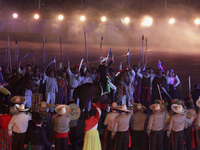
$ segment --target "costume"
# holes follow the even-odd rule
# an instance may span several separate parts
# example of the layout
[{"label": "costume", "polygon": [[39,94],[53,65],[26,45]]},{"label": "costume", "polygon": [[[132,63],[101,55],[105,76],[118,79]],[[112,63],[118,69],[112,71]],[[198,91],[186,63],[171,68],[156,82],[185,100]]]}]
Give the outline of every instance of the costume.
[{"label": "costume", "polygon": [[101,145],[99,137],[99,133],[97,129],[100,116],[101,116],[101,111],[97,106],[96,104],[92,104],[92,105],[94,108],[96,112],[95,116],[91,116],[89,119],[85,120],[85,125],[84,132],[85,130],[84,142],[83,149],[81,150],[101,150]]},{"label": "costume", "polygon": [[172,75],[174,76],[166,76],[168,86],[170,85],[174,85],[172,86],[177,87],[180,83],[180,81],[177,75]]},{"label": "costume", "polygon": [[8,125],[12,117],[11,115],[5,114],[4,115],[0,115],[0,142],[1,140],[0,145],[0,149],[3,150],[11,150],[12,141],[12,137],[8,135]]},{"label": "costume", "polygon": [[106,150],[112,150],[114,148],[115,144],[115,138],[113,139],[111,138],[111,134],[113,130],[114,126],[114,122],[115,118],[116,117],[120,114],[115,110],[113,110],[113,111],[107,114],[105,119],[104,121],[104,125],[107,125],[108,134],[107,137],[107,145]]},{"label": "costume", "polygon": [[140,104],[142,103],[136,103],[132,106],[134,106],[136,110],[131,117],[130,121],[131,133],[131,150],[134,150],[138,148],[138,150],[144,150],[144,126],[146,121],[147,115],[143,112],[146,108],[145,107]]},{"label": "costume", "polygon": [[164,111],[165,110],[165,106],[158,104],[154,104],[150,106],[150,109],[153,110],[153,114],[150,115],[147,128],[147,134],[149,135],[150,141],[150,146],[149,146],[151,150],[158,150],[156,149],[162,150],[163,148],[163,132],[165,117],[166,115]]},{"label": "costume", "polygon": [[[200,111],[199,111],[195,120],[194,124],[196,136],[195,140],[196,139],[197,146],[196,149],[199,150],[200,148],[200,139],[199,141],[200,137]],[[199,99],[196,103],[196,104],[199,108],[200,106],[199,103],[200,105],[200,101]]]},{"label": "costume", "polygon": [[200,89],[198,88],[195,89],[191,92],[192,98],[194,102],[194,108],[197,110],[198,107],[197,107],[196,103],[200,96]]},{"label": "costume", "polygon": [[67,104],[69,100],[68,99],[68,89],[67,91],[68,87],[67,89],[68,83],[65,79],[61,78],[59,79],[57,79],[58,89],[58,93],[55,95],[57,95],[56,98],[56,104]]},{"label": "costume", "polygon": [[[14,115],[8,125],[8,133],[11,137],[12,133],[14,135],[13,138],[12,146],[12,150],[23,150],[24,146],[25,137],[28,125],[28,121],[32,119],[31,114],[24,112],[20,111],[18,114]],[[23,109],[24,111],[24,107],[23,105]],[[19,105],[21,106],[24,104]]]},{"label": "costume", "polygon": [[46,76],[46,74],[44,74],[43,84],[46,80],[46,94],[45,92],[46,98],[46,102],[51,104],[51,106],[50,111],[52,112],[54,111],[54,107],[53,107],[55,103],[56,93],[57,91],[58,93],[58,89],[57,82],[56,78]]}]

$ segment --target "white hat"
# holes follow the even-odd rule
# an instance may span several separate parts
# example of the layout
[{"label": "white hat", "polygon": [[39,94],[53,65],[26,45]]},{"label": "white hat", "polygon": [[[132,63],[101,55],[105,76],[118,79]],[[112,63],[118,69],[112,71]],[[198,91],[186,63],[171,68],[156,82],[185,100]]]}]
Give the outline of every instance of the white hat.
[{"label": "white hat", "polygon": [[146,110],[146,107],[144,106],[140,103],[135,103],[133,104],[133,108],[134,108],[138,110],[144,110],[142,111]]},{"label": "white hat", "polygon": [[102,63],[106,63],[108,61],[108,57],[100,57],[100,62]]},{"label": "white hat", "polygon": [[200,106],[200,96],[199,98],[196,102],[196,104],[199,108]]},{"label": "white hat", "polygon": [[56,113],[60,114],[61,115],[67,115],[71,113],[71,108],[69,106],[65,105],[58,105],[55,109]]},{"label": "white hat", "polygon": [[24,104],[18,105],[20,104],[15,104],[14,107],[16,110],[21,111],[28,111],[29,109],[30,108],[25,109]]},{"label": "white hat", "polygon": [[150,107],[151,110],[156,111],[161,111],[165,110],[165,106],[160,104],[152,104]]},{"label": "white hat", "polygon": [[122,106],[117,108],[118,109],[121,111],[130,112],[130,110],[128,110],[126,105],[124,103]]},{"label": "white hat", "polygon": [[177,113],[186,113],[186,110],[181,106],[183,105],[172,104],[171,107],[172,110]]},{"label": "white hat", "polygon": [[25,97],[21,96],[15,96],[11,98],[10,101],[10,102],[15,103],[22,103],[26,100]]}]

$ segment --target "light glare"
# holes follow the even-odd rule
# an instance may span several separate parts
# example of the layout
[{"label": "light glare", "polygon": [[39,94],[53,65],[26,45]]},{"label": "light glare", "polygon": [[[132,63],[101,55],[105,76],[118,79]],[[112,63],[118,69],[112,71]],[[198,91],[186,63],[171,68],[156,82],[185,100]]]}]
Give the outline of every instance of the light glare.
[{"label": "light glare", "polygon": [[130,22],[130,18],[127,17],[124,19],[125,23],[129,23]]},{"label": "light glare", "polygon": [[169,24],[174,24],[175,23],[175,19],[171,18],[169,21]]},{"label": "light glare", "polygon": [[85,19],[85,16],[81,16],[80,19],[81,21],[85,21],[86,17]]},{"label": "light glare", "polygon": [[58,18],[59,20],[63,20],[64,18],[64,16],[63,15],[59,15]]},{"label": "light glare", "polygon": [[14,13],[13,15],[14,16],[12,17],[16,19],[18,16],[18,14]]},{"label": "light glare", "polygon": [[196,19],[195,22],[196,25],[199,25],[200,23],[200,19]]},{"label": "light glare", "polygon": [[153,21],[154,20],[150,17],[144,17],[141,24],[142,26],[146,26],[147,27],[152,25]]},{"label": "light glare", "polygon": [[105,22],[106,21],[106,17],[104,15],[101,19],[102,22]]},{"label": "light glare", "polygon": [[39,19],[39,15],[37,14],[35,14],[34,17],[35,19]]}]

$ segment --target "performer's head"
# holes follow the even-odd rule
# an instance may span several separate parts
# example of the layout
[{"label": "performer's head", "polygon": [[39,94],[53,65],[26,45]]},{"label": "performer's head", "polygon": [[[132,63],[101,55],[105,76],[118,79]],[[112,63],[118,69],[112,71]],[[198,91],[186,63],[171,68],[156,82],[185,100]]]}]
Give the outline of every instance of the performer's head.
[{"label": "performer's head", "polygon": [[152,74],[154,70],[152,67],[149,67],[149,73]]},{"label": "performer's head", "polygon": [[53,70],[50,70],[49,73],[49,77],[53,78],[54,77],[54,73]]},{"label": "performer's head", "polygon": [[74,67],[73,73],[75,74],[79,74],[79,67],[80,66],[76,65]]},{"label": "performer's head", "polygon": [[42,124],[44,120],[42,116],[37,116],[36,120],[35,120],[37,125],[42,125]]},{"label": "performer's head", "polygon": [[61,78],[66,79],[66,74],[67,76],[66,72],[63,71],[61,74]]},{"label": "performer's head", "polygon": [[137,65],[133,65],[133,69],[136,73],[138,69]]},{"label": "performer's head", "polygon": [[85,75],[87,77],[91,76],[90,75],[90,71],[88,70],[86,70]]},{"label": "performer's head", "polygon": [[91,72],[92,74],[96,74],[97,70],[95,67],[92,67]]},{"label": "performer's head", "polygon": [[26,65],[26,71],[29,72],[31,71],[31,66],[30,65]]},{"label": "performer's head", "polygon": [[174,75],[174,69],[173,68],[169,68],[169,74],[170,76]]},{"label": "performer's head", "polygon": [[144,73],[147,77],[149,74],[149,69],[148,68],[144,70],[146,71]]},{"label": "performer's head", "polygon": [[108,57],[100,57],[101,66],[102,65],[106,65],[108,60]]}]

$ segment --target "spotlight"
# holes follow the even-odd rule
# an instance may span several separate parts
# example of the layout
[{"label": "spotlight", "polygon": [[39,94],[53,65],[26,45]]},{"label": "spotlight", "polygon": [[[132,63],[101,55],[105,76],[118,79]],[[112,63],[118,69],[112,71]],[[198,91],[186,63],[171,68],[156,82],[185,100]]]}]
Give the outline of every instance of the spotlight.
[{"label": "spotlight", "polygon": [[106,17],[104,15],[101,19],[102,22],[105,22],[106,21]]},{"label": "spotlight", "polygon": [[80,19],[81,21],[85,21],[86,17],[85,19],[85,16],[81,16]]},{"label": "spotlight", "polygon": [[13,19],[14,17],[15,19],[18,18],[18,14],[16,13],[14,13],[13,15]]},{"label": "spotlight", "polygon": [[175,19],[171,18],[169,21],[169,24],[174,24],[175,23]]},{"label": "spotlight", "polygon": [[199,25],[200,23],[200,19],[196,19],[195,22],[196,25]]},{"label": "spotlight", "polygon": [[153,21],[154,20],[150,17],[147,16],[143,18],[142,21],[141,25],[143,26],[147,26],[147,27],[152,25]]},{"label": "spotlight", "polygon": [[124,20],[126,24],[127,22],[127,25],[130,21],[130,18],[128,17],[127,16]]},{"label": "spotlight", "polygon": [[39,19],[39,15],[37,14],[35,14],[34,17],[36,20]]},{"label": "spotlight", "polygon": [[59,15],[58,18],[59,20],[63,20],[64,18],[64,16],[63,15]]}]

